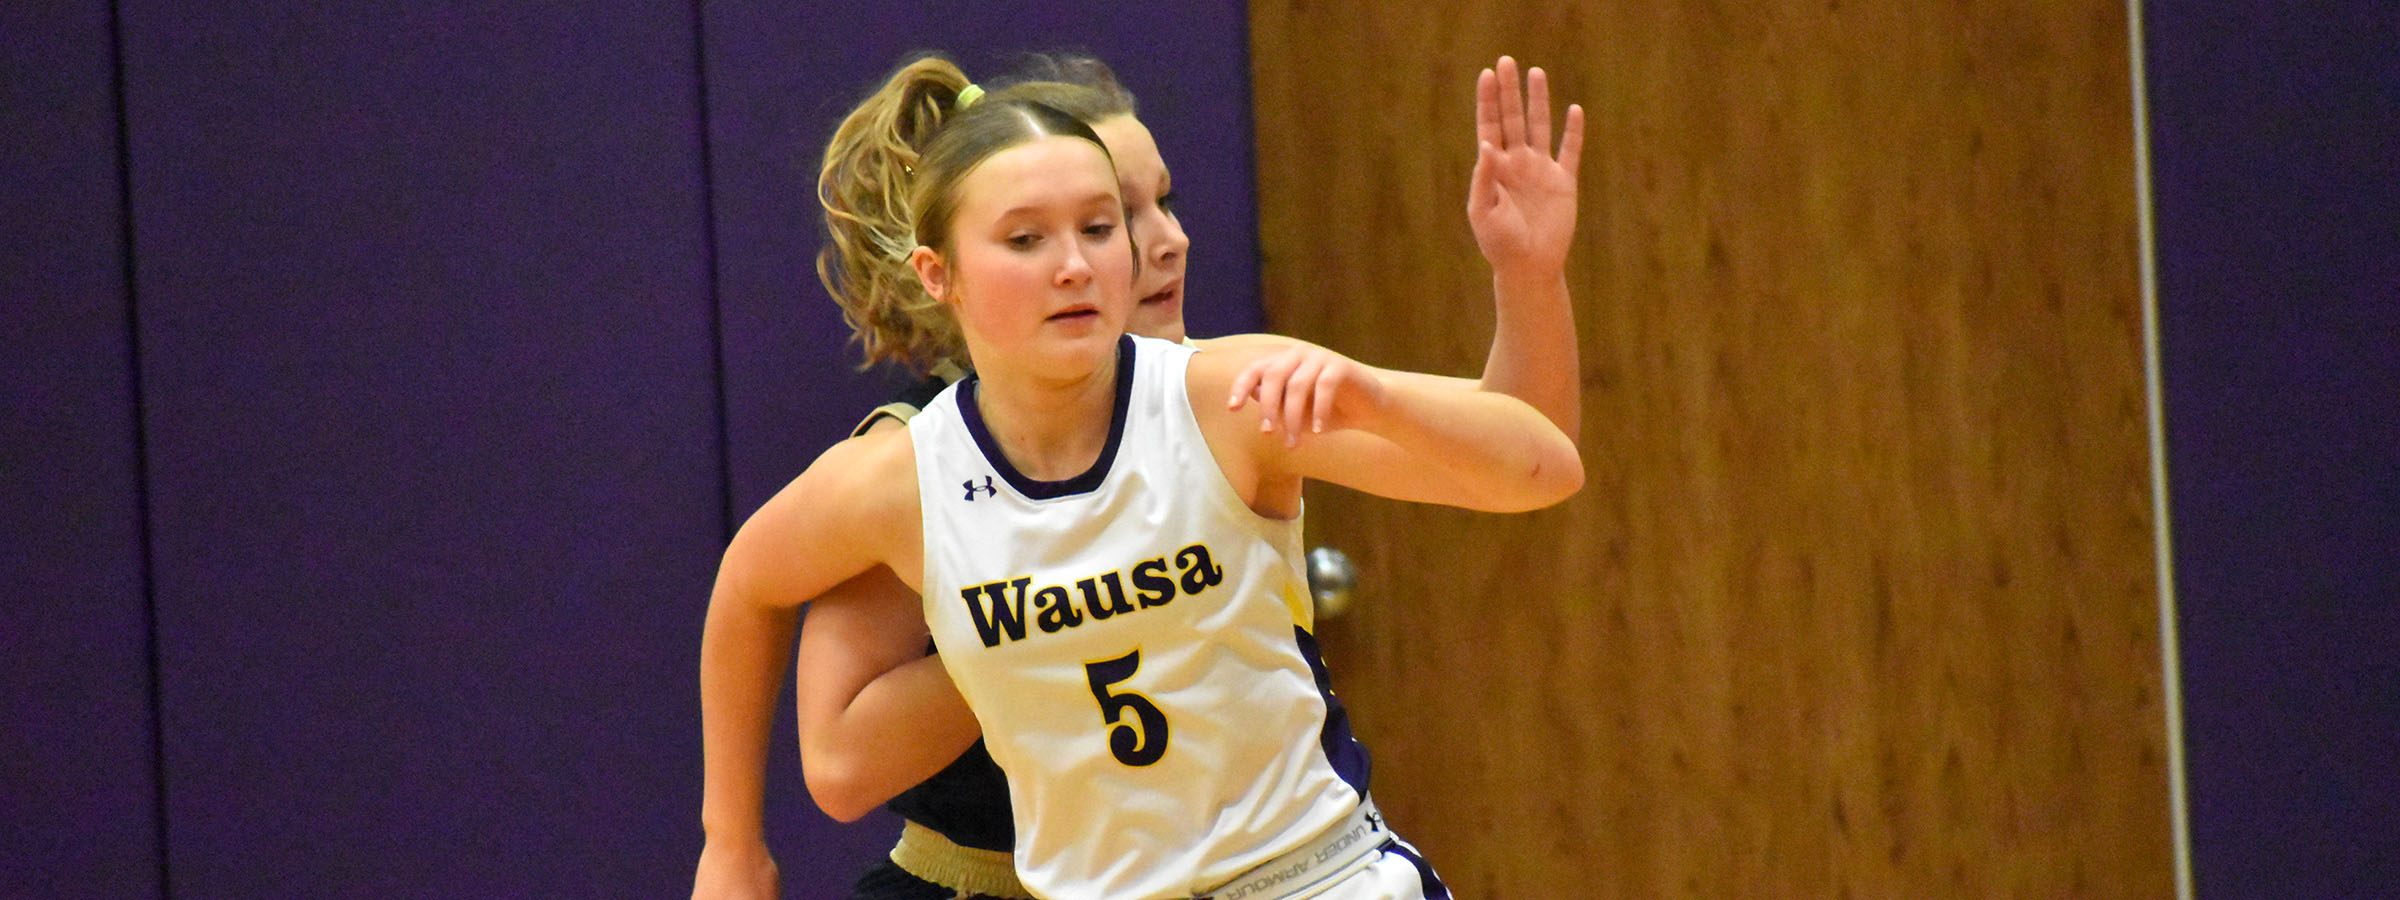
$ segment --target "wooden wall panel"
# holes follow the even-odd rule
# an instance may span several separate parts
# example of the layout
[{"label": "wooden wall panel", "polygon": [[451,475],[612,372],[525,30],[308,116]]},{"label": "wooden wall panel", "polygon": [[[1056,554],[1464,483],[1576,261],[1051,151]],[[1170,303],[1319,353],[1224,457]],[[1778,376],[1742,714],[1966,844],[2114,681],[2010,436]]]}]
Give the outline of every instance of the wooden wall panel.
[{"label": "wooden wall panel", "polygon": [[2125,8],[2112,0],[1914,4],[1673,2],[1381,5],[1258,0],[1250,6],[1265,288],[1270,325],[1388,365],[1472,373],[1489,338],[1488,278],[1463,221],[1475,71],[1504,51],[1551,70],[1560,96],[1591,111],[1582,221],[1571,275],[1582,338],[1587,489],[1567,505],[1530,516],[1483,516],[1312,490],[1311,540],[1347,548],[1364,570],[1358,611],[1321,628],[1332,666],[1377,759],[1378,799],[1465,897],[2167,897],[2173,887],[2142,381],[2136,218]]}]

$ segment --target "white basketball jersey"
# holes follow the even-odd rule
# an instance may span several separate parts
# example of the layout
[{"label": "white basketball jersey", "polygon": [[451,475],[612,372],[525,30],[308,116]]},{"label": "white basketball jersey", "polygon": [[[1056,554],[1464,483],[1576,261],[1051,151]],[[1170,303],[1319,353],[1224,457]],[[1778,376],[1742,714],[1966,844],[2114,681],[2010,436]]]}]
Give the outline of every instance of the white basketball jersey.
[{"label": "white basketball jersey", "polygon": [[1303,843],[1350,813],[1366,786],[1367,764],[1325,682],[1310,626],[1299,521],[1264,519],[1246,506],[1217,466],[1189,405],[1184,378],[1190,347],[1130,336],[1120,343],[1115,417],[1106,447],[1091,471],[1069,481],[1034,482],[1010,466],[976,412],[973,378],[952,386],[911,421],[925,526],[923,594],[927,619],[945,665],[981,723],[990,754],[1007,773],[1017,832],[1015,860],[1025,886],[1039,896],[1136,900],[1195,896]]}]

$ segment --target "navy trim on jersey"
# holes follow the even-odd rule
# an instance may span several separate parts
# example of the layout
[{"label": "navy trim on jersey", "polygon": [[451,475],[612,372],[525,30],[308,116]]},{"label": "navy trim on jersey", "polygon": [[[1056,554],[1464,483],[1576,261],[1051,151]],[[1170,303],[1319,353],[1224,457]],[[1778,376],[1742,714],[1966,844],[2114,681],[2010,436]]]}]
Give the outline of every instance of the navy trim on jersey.
[{"label": "navy trim on jersey", "polygon": [[1387,843],[1383,848],[1384,852],[1397,854],[1410,861],[1415,867],[1420,877],[1423,900],[1451,900],[1451,895],[1446,886],[1439,878],[1428,863],[1411,846],[1396,840]]},{"label": "navy trim on jersey", "polygon": [[1120,337],[1117,356],[1114,410],[1106,443],[1093,465],[1080,475],[1062,481],[1041,481],[1025,475],[1010,463],[982,421],[975,398],[980,378],[971,374],[959,384],[957,402],[963,422],[986,461],[1021,495],[1031,500],[1046,500],[1086,493],[1098,488],[1110,470],[1121,443],[1128,416],[1134,373],[1135,342],[1128,335]]},{"label": "navy trim on jersey", "polygon": [[1321,744],[1329,762],[1338,775],[1361,796],[1367,796],[1371,771],[1371,759],[1365,747],[1355,739],[1348,724],[1346,709],[1332,691],[1329,672],[1323,663],[1318,643],[1307,630],[1296,625],[1294,629],[1299,650],[1311,668],[1318,689],[1326,706],[1326,715],[1321,735]]}]

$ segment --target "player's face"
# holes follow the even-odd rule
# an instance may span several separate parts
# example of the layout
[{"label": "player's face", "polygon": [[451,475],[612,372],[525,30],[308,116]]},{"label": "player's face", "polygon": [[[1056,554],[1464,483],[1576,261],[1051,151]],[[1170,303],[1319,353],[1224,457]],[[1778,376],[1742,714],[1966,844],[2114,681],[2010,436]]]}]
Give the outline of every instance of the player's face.
[{"label": "player's face", "polygon": [[991,155],[964,179],[952,230],[955,247],[948,276],[949,298],[978,356],[978,368],[992,365],[982,355],[997,353],[1041,367],[1076,366],[1113,358],[1115,340],[1124,332],[1132,300],[1133,259],[1124,224],[1123,207],[1107,156],[1089,141],[1070,137],[1046,137]]},{"label": "player's face", "polygon": [[1133,292],[1138,300],[1126,326],[1132,333],[1171,340],[1184,339],[1184,277],[1189,241],[1173,209],[1172,178],[1149,130],[1131,115],[1109,118],[1093,126],[1115,161],[1119,187],[1127,210],[1127,223],[1142,261]]}]

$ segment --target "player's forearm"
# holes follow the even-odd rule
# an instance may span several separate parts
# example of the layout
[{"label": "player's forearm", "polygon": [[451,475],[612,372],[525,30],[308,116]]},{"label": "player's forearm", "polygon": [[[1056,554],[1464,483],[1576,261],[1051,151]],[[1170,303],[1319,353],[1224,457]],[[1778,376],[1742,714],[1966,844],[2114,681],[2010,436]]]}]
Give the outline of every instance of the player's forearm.
[{"label": "player's forearm", "polygon": [[763,835],[765,769],[774,708],[780,693],[781,675],[792,648],[798,609],[763,607],[743,602],[721,591],[711,601],[702,637],[700,678],[704,773],[702,825],[712,840],[745,840]]},{"label": "player's forearm", "polygon": [[1497,512],[1524,511],[1548,506],[1571,496],[1582,484],[1583,472],[1576,446],[1558,426],[1530,404],[1504,393],[1453,390],[1419,381],[1392,381],[1379,422],[1369,429],[1418,459],[1429,461],[1447,476],[1451,505]]},{"label": "player's forearm", "polygon": [[968,749],[980,735],[979,727],[936,657],[924,657],[878,676],[839,712],[803,724],[802,747],[804,777],[812,797],[829,817],[849,822],[938,773]]},{"label": "player's forearm", "polygon": [[1495,333],[1479,387],[1522,399],[1551,420],[1572,442],[1580,439],[1580,387],[1579,352],[1570,295],[1563,274],[1555,271],[1523,272],[1494,270]]}]

